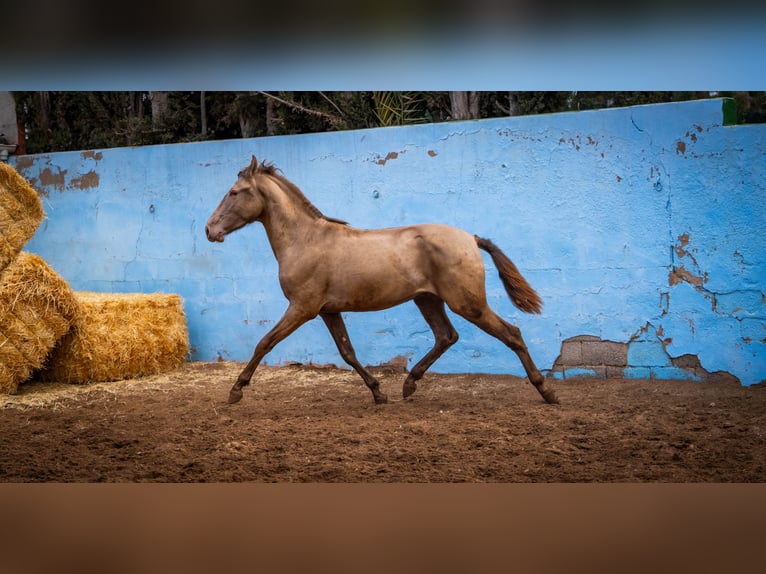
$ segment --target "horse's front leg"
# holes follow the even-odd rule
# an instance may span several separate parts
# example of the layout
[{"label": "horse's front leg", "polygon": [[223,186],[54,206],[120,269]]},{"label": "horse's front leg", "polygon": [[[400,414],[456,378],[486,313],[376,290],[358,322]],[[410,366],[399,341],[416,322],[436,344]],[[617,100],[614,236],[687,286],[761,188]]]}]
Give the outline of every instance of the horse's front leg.
[{"label": "horse's front leg", "polygon": [[362,366],[357,359],[355,352],[351,344],[342,316],[338,313],[322,313],[321,316],[332,336],[344,361],[356,370],[372,393],[375,404],[383,404],[387,403],[387,395],[380,391],[380,382],[366,370]]},{"label": "horse's front leg", "polygon": [[243,396],[242,388],[249,384],[256,369],[263,357],[271,351],[276,344],[283,340],[303,324],[315,316],[291,305],[277,324],[257,343],[252,357],[229,392],[228,404],[237,403]]}]

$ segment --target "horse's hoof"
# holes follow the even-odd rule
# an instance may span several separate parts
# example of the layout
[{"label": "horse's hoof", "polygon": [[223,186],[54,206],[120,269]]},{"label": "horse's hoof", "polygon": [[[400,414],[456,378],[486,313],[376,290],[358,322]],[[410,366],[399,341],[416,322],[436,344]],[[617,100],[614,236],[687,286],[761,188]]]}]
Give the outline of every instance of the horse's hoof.
[{"label": "horse's hoof", "polygon": [[231,389],[228,400],[228,404],[233,404],[238,402],[242,399],[243,395],[243,393],[241,389]]},{"label": "horse's hoof", "polygon": [[410,396],[417,390],[417,384],[413,381],[406,381],[403,385],[403,398],[406,398]]},{"label": "horse's hoof", "polygon": [[541,395],[548,404],[559,404],[559,401],[555,392],[551,389],[544,390],[540,390]]},{"label": "horse's hoof", "polygon": [[386,395],[381,393],[380,395],[374,396],[374,400],[375,404],[387,404],[388,400]]}]

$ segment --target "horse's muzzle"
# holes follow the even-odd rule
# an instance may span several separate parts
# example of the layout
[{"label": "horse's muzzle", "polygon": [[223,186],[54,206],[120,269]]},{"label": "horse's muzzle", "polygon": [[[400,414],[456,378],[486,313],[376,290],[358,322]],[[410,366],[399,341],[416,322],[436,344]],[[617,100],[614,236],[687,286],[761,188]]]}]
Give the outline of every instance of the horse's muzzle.
[{"label": "horse's muzzle", "polygon": [[210,224],[207,224],[205,230],[208,241],[213,242],[224,242],[224,233],[220,231],[215,231],[211,230]]}]

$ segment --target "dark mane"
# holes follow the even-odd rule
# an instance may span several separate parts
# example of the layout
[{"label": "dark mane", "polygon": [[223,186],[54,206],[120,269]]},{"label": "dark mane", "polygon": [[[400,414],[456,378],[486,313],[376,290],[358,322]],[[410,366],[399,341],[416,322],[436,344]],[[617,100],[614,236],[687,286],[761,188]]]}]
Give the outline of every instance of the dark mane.
[{"label": "dark mane", "polygon": [[272,177],[310,213],[315,219],[324,219],[331,222],[347,225],[346,221],[326,216],[315,206],[309,200],[298,187],[282,175],[279,171],[273,164],[262,162],[253,170],[246,168],[240,172],[239,176],[258,175],[267,175]]}]

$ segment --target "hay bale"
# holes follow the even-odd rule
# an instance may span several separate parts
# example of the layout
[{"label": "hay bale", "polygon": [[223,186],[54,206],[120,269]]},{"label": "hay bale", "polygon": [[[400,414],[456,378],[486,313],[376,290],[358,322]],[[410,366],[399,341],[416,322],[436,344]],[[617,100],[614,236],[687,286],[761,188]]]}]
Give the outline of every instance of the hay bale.
[{"label": "hay bale", "polygon": [[13,167],[4,162],[0,162],[0,272],[7,267],[19,253],[23,247],[35,233],[44,216],[42,204],[37,194],[23,177],[19,175]]},{"label": "hay bale", "polygon": [[0,274],[0,393],[14,393],[20,384],[28,379],[33,372],[41,367],[58,340],[67,332],[78,311],[78,304],[74,294],[65,281],[48,266],[42,258],[31,253],[21,252]]},{"label": "hay bale", "polygon": [[189,344],[186,320],[181,297],[174,294],[105,293],[75,292],[80,310],[69,333],[57,345],[39,376],[40,380],[73,383],[105,382],[158,374],[178,367],[185,361]]}]

